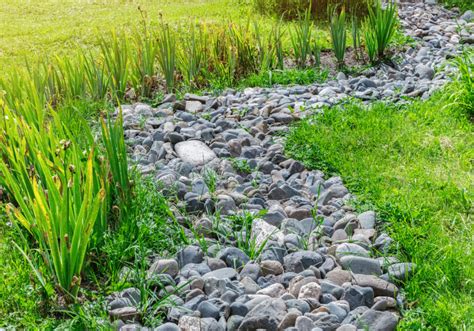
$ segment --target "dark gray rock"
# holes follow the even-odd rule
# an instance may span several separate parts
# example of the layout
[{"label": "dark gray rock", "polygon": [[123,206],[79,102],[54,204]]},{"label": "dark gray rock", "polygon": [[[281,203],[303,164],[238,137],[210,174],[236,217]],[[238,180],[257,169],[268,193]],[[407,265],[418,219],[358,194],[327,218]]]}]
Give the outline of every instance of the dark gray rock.
[{"label": "dark gray rock", "polygon": [[241,331],[247,331],[260,329],[271,330],[276,330],[281,321],[286,313],[286,307],[285,303],[282,299],[274,298],[270,298],[272,299],[267,299],[260,303],[255,306],[246,316],[243,320],[238,330]]},{"label": "dark gray rock", "polygon": [[338,317],[336,315],[324,313],[319,313],[315,314],[308,314],[307,316],[311,319],[313,320],[313,326],[317,328],[319,328],[324,331],[331,331],[335,330],[340,326],[340,322]]},{"label": "dark gray rock", "polygon": [[360,306],[364,306],[371,307],[374,301],[374,292],[372,288],[368,287],[363,287],[355,285],[351,285],[351,286],[345,289],[341,300],[346,300],[349,304],[351,310],[352,310]]},{"label": "dark gray rock", "polygon": [[235,247],[228,247],[221,250],[216,257],[224,261],[228,267],[230,267],[238,269],[242,267],[250,261],[249,257],[241,250]]},{"label": "dark gray rock", "polygon": [[233,315],[246,316],[248,312],[248,309],[246,305],[238,302],[235,302],[230,305],[230,314]]},{"label": "dark gray rock", "polygon": [[302,313],[303,314],[310,312],[310,306],[306,301],[298,299],[292,299],[285,301],[285,302],[288,309],[292,308],[296,309]]},{"label": "dark gray rock", "polygon": [[242,269],[240,273],[240,275],[243,279],[243,277],[248,277],[255,281],[259,278],[260,274],[260,270],[261,270],[259,265],[255,263],[247,263]]},{"label": "dark gray rock", "polygon": [[359,274],[376,275],[380,275],[382,274],[379,262],[375,259],[368,258],[360,256],[350,255],[348,256],[343,256],[340,258],[341,264],[345,270],[349,270],[355,273]]},{"label": "dark gray rock", "polygon": [[467,10],[463,15],[462,14],[460,18],[466,21],[466,22],[470,22],[470,21],[474,20],[474,12],[471,10]]},{"label": "dark gray rock", "polygon": [[190,263],[194,263],[198,264],[202,262],[203,260],[203,253],[200,247],[196,246],[187,246],[177,253],[177,260],[178,264],[181,268],[187,264]]},{"label": "dark gray rock", "polygon": [[362,314],[359,318],[357,322],[357,328],[364,328],[373,331],[388,331],[395,330],[399,320],[398,316],[391,312],[385,311],[378,311],[370,309]]},{"label": "dark gray rock", "polygon": [[238,330],[238,329],[244,318],[244,317],[237,315],[231,315],[227,321],[227,331],[234,331]]},{"label": "dark gray rock", "polygon": [[344,289],[340,286],[329,281],[323,281],[319,284],[321,285],[321,290],[323,294],[327,293],[332,295],[336,298],[341,298],[344,292]]},{"label": "dark gray rock", "polygon": [[148,275],[155,274],[168,274],[172,277],[174,277],[178,274],[179,270],[179,267],[177,261],[173,259],[161,259],[154,262],[148,271]]},{"label": "dark gray rock", "polygon": [[203,301],[198,305],[197,309],[200,313],[202,318],[208,318],[219,319],[220,315],[219,310],[216,306],[211,303],[207,301]]},{"label": "dark gray rock", "polygon": [[289,254],[284,257],[284,267],[286,271],[299,272],[303,271],[311,266],[319,267],[323,263],[323,259],[321,255],[315,252],[311,251],[301,251]]}]

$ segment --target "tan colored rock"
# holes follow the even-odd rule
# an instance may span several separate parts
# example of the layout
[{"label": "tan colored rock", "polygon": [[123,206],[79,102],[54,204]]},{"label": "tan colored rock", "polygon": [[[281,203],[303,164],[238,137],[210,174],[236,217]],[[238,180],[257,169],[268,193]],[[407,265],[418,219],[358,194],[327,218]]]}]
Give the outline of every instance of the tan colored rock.
[{"label": "tan colored rock", "polygon": [[275,283],[260,290],[255,294],[258,294],[267,295],[274,298],[277,298],[286,293],[286,291],[283,285],[279,283]]},{"label": "tan colored rock", "polygon": [[348,271],[338,268],[332,270],[326,274],[326,280],[328,280],[340,286],[346,282],[351,282],[352,278],[351,273]]},{"label": "tan colored rock", "polygon": [[313,282],[317,282],[317,278],[315,277],[306,277],[306,278],[300,275],[299,275],[295,277],[290,281],[288,288],[289,293],[296,297],[299,295],[301,287],[309,283]]},{"label": "tan colored rock", "polygon": [[269,260],[265,260],[260,263],[261,271],[261,272],[263,276],[272,275],[279,275],[283,273],[284,269],[282,265],[279,261]]}]

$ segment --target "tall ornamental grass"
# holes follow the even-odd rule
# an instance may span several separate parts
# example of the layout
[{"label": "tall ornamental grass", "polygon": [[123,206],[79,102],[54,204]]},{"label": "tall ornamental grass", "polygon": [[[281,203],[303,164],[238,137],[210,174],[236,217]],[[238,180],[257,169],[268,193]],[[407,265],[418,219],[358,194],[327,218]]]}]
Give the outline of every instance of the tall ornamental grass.
[{"label": "tall ornamental grass", "polygon": [[352,44],[356,58],[359,59],[360,57],[359,53],[359,49],[361,46],[360,25],[359,20],[356,15],[355,16],[354,13],[351,16],[351,28]]},{"label": "tall ornamental grass", "polygon": [[346,19],[345,10],[343,7],[338,15],[337,11],[335,7],[330,14],[331,17],[330,22],[330,31],[333,50],[337,61],[337,65],[340,70],[344,65],[344,59],[346,47],[346,25],[345,27]]},{"label": "tall ornamental grass", "polygon": [[364,24],[364,28],[365,48],[368,57],[370,62],[373,64],[377,61],[377,40],[376,36],[374,32],[371,28],[369,24],[366,21]]},{"label": "tall ornamental grass", "polygon": [[109,41],[102,38],[100,44],[101,54],[107,71],[111,79],[111,86],[110,90],[113,94],[113,96],[120,99],[123,98],[127,90],[128,84],[130,80],[130,63],[131,55],[128,41],[126,37],[122,35],[117,35],[117,33],[113,32]]},{"label": "tall ornamental grass", "polygon": [[6,91],[5,99],[11,109],[15,99],[28,100],[35,104],[35,109],[40,109],[49,103],[54,107],[68,100],[79,98],[95,101],[111,101],[115,103],[154,98],[164,91],[173,92],[179,89],[197,89],[235,86],[236,82],[249,76],[278,69],[282,70],[293,62],[300,68],[319,64],[320,47],[316,41],[314,23],[310,11],[306,10],[299,21],[287,28],[278,19],[272,27],[267,27],[257,20],[243,23],[215,24],[198,24],[194,22],[177,26],[166,24],[163,20],[156,29],[144,21],[143,28],[137,29],[128,34],[116,32],[99,37],[97,52],[82,51],[72,56],[56,57],[27,65],[26,69],[0,77],[0,90]]},{"label": "tall ornamental grass", "polygon": [[104,169],[98,163],[96,147],[92,146],[84,150],[69,134],[67,126],[61,120],[60,116],[51,109],[49,113],[51,120],[41,126],[37,126],[3,105],[0,127],[3,134],[0,139],[0,186],[5,187],[12,200],[7,209],[13,223],[24,227],[34,239],[46,266],[60,291],[73,297],[77,295],[81,282],[81,271],[95,224],[105,201],[106,187],[103,174],[95,172]]},{"label": "tall ornamental grass", "polygon": [[450,95],[450,99],[456,104],[466,111],[467,115],[472,119],[474,118],[474,51],[471,49],[465,49],[462,54],[456,57],[452,62],[458,70],[455,87]]},{"label": "tall ornamental grass", "polygon": [[193,88],[199,87],[203,68],[205,67],[206,59],[208,37],[204,26],[197,23],[191,23],[186,27],[186,31],[181,31],[180,36],[181,42],[184,46],[178,50],[178,60],[179,64],[178,66],[183,78],[185,84]]},{"label": "tall ornamental grass", "polygon": [[[54,287],[71,302],[77,296],[83,279],[83,270],[89,250],[100,245],[106,232],[111,228],[110,210],[112,202],[121,207],[119,221],[127,222],[125,217],[132,195],[132,190],[128,169],[121,115],[115,120],[102,120],[102,141],[95,138],[87,123],[77,123],[82,119],[76,116],[72,122],[69,112],[54,109],[40,104],[46,100],[40,97],[32,98],[37,94],[33,91],[23,95],[31,100],[14,100],[13,107],[7,104],[6,95],[0,95],[0,185],[4,189],[8,198],[7,210],[12,223],[23,233],[20,229],[26,230],[25,245],[15,245],[19,247],[31,247],[31,251],[22,251],[32,267],[36,276],[45,289]],[[36,264],[36,251],[44,263]],[[80,130],[80,136],[76,133]]]},{"label": "tall ornamental grass", "polygon": [[310,10],[307,10],[296,24],[290,36],[296,63],[299,68],[305,68],[309,59],[311,52],[312,39],[313,27],[313,23],[311,17]]},{"label": "tall ornamental grass", "polygon": [[123,124],[121,109],[116,120],[114,122],[108,115],[107,119],[101,118],[102,142],[105,149],[111,176],[112,176],[114,184],[112,188],[116,202],[117,202],[116,207],[120,212],[119,219],[122,221],[127,221],[130,204],[132,200],[132,183],[130,177],[127,155],[127,150],[124,139]]},{"label": "tall ornamental grass", "polygon": [[164,76],[166,83],[166,87],[167,91],[173,91],[175,87],[175,79],[177,60],[177,54],[176,47],[177,41],[175,33],[171,29],[169,25],[162,22],[161,27],[158,33],[158,61],[161,71]]},{"label": "tall ornamental grass", "polygon": [[310,8],[312,17],[320,19],[324,19],[327,12],[327,9],[335,6],[344,6],[349,11],[354,13],[360,17],[367,15],[367,2],[373,2],[373,0],[252,0],[253,7],[260,13],[274,16],[279,18],[282,17],[288,20],[298,20],[301,15]]},{"label": "tall ornamental grass", "polygon": [[396,30],[398,22],[397,8],[395,2],[389,2],[383,7],[380,1],[376,1],[372,7],[369,3],[368,7],[367,26],[371,35],[369,38],[371,43],[375,41],[378,59],[382,59],[386,56],[385,51],[392,39]]}]

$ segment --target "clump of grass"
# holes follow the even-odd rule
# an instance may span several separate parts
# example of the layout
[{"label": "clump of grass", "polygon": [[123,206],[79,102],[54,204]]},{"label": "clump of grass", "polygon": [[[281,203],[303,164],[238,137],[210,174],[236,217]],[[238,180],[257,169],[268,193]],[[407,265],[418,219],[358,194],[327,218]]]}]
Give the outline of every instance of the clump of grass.
[{"label": "clump of grass", "polygon": [[[378,58],[382,60],[386,56],[385,51],[392,39],[395,33],[398,22],[397,8],[394,2],[388,2],[384,9],[380,1],[376,1],[374,6],[368,4],[368,15],[366,23],[369,31],[369,42],[376,44],[369,47],[376,47]],[[366,44],[367,42],[367,33],[366,35]]]},{"label": "clump of grass", "polygon": [[221,89],[225,87],[234,85],[237,77],[238,56],[237,49],[229,44],[228,30],[222,30],[212,35],[212,38],[210,42],[211,48],[209,57],[210,59],[210,67],[206,75],[212,88],[217,89]]},{"label": "clump of grass", "polygon": [[130,79],[130,63],[131,55],[128,40],[125,36],[119,35],[114,31],[111,35],[110,42],[102,37],[100,40],[100,47],[105,67],[110,77],[110,81],[111,87],[110,92],[112,92],[114,97],[121,99],[124,97],[127,90]]},{"label": "clump of grass", "polygon": [[352,45],[357,59],[361,58],[360,57],[359,53],[359,49],[361,46],[360,25],[359,20],[356,15],[355,16],[354,13],[351,16],[351,27]]},{"label": "clump of grass", "polygon": [[377,61],[377,39],[374,33],[371,29],[367,23],[365,23],[364,26],[365,48],[370,62],[373,64]]},{"label": "clump of grass", "polygon": [[247,160],[248,159],[238,158],[233,158],[232,160],[231,158],[231,163],[234,169],[239,172],[245,174],[249,174],[253,171],[252,170]]},{"label": "clump of grass", "polygon": [[86,90],[88,98],[96,100],[106,100],[107,97],[110,90],[110,85],[111,79],[110,75],[106,70],[104,62],[97,60],[95,56],[91,53],[84,52],[82,56],[84,60],[84,67]]},{"label": "clump of grass", "polygon": [[177,59],[177,52],[176,48],[177,42],[176,37],[169,24],[162,22],[158,35],[158,50],[159,52],[158,61],[161,71],[165,78],[167,91],[170,92],[174,90],[175,86],[175,79]]},{"label": "clump of grass", "polygon": [[327,70],[307,69],[286,69],[284,70],[275,70],[263,71],[257,74],[251,75],[241,81],[242,87],[270,87],[276,85],[289,85],[293,84],[302,85],[308,85],[317,82],[321,83],[327,80],[329,74]]},{"label": "clump of grass", "polygon": [[[4,134],[0,139],[0,187],[3,187],[10,201],[7,209],[11,221],[24,241],[16,245],[32,267],[38,280],[48,295],[53,295],[50,289],[54,288],[69,301],[75,300],[81,286],[84,266],[89,249],[101,243],[111,220],[109,209],[112,202],[119,201],[124,211],[131,197],[131,192],[121,116],[114,122],[110,119],[102,123],[103,142],[106,153],[102,155],[90,128],[77,112],[73,104],[58,111],[39,105],[40,109],[36,109],[36,103],[24,102],[16,102],[16,107],[13,111],[0,98],[0,108],[3,119],[0,123],[0,128]],[[41,259],[34,258],[37,250]],[[24,247],[35,249],[26,251]],[[37,92],[30,92],[33,97]]]},{"label": "clump of grass", "polygon": [[310,8],[311,15],[315,18],[324,19],[328,8],[336,6],[343,6],[360,17],[367,15],[367,8],[366,6],[367,0],[253,0],[252,3],[255,9],[262,14],[272,15],[278,17],[282,17],[288,20],[292,20],[299,19],[300,15],[302,14]]},{"label": "clump of grass", "polygon": [[182,36],[184,36],[182,42],[184,46],[179,51],[179,67],[184,79],[185,84],[190,87],[199,87],[200,85],[199,79],[202,71],[205,66],[206,48],[208,38],[203,25],[193,23],[188,26],[187,31],[183,31]]},{"label": "clump of grass", "polygon": [[452,62],[457,68],[459,73],[457,75],[456,86],[453,90],[453,92],[450,96],[450,100],[454,101],[454,104],[458,105],[463,108],[471,119],[474,118],[474,51],[470,50],[464,50],[464,52],[459,56],[455,58]]},{"label": "clump of grass", "polygon": [[275,68],[282,70],[284,67],[284,59],[285,55],[283,45],[283,38],[285,31],[282,26],[281,20],[272,27],[271,38],[272,51],[274,52],[276,63],[270,67]]},{"label": "clump of grass", "polygon": [[124,139],[124,135],[122,114],[120,109],[117,119],[114,122],[108,115],[107,119],[101,118],[102,140],[105,148],[110,171],[114,184],[112,188],[116,202],[116,206],[115,210],[120,210],[120,219],[126,219],[132,198],[133,187],[130,178],[127,151]]},{"label": "clump of grass", "polygon": [[108,279],[110,288],[120,288],[123,283],[120,272],[124,266],[134,270],[135,266],[136,254],[143,255],[159,252],[163,256],[174,254],[180,246],[187,242],[186,237],[173,215],[167,200],[159,191],[151,178],[142,176],[133,172],[132,177],[135,184],[126,219],[122,220],[114,229],[109,229],[102,247],[96,249],[101,257],[95,263],[100,275]]},{"label": "clump of grass", "polygon": [[310,10],[308,8],[304,13],[299,19],[290,35],[292,45],[296,63],[299,68],[303,68],[306,67],[311,52],[313,24],[311,18]]},{"label": "clump of grass", "polygon": [[340,70],[344,65],[344,59],[346,47],[346,23],[345,10],[343,7],[338,14],[335,7],[330,13],[330,30],[333,49],[335,56],[337,60],[337,65]]},{"label": "clump of grass", "polygon": [[[84,154],[80,146],[73,140],[63,140],[62,137],[69,138],[67,134],[68,129],[61,121],[59,115],[51,111],[52,121],[49,128],[32,126],[4,105],[2,112],[4,119],[1,127],[5,135],[0,142],[1,161],[0,166],[1,179],[0,185],[4,187],[17,205],[10,203],[7,209],[13,223],[24,227],[37,242],[45,264],[49,269],[49,276],[53,278],[62,294],[73,299],[77,296],[81,282],[81,272],[95,223],[99,216],[107,192],[103,181],[97,181],[93,173],[96,156],[95,148],[91,146]],[[41,274],[38,267],[34,267],[35,273],[43,287],[47,289],[48,279]]]},{"label": "clump of grass", "polygon": [[216,192],[218,179],[219,177],[217,173],[214,169],[205,167],[203,170],[203,178],[205,183],[208,188],[210,193],[213,194]]},{"label": "clump of grass", "polygon": [[262,242],[258,243],[252,231],[254,221],[263,215],[267,211],[262,211],[256,214],[254,214],[246,211],[238,214],[227,216],[224,224],[228,224],[228,227],[223,227],[216,223],[215,230],[215,234],[225,242],[231,239],[237,248],[241,249],[251,260],[257,260],[266,246],[268,241],[272,234]]},{"label": "clump of grass", "polygon": [[150,32],[146,26],[145,26],[142,33],[136,33],[134,39],[135,45],[135,54],[132,72],[135,74],[135,85],[140,92],[140,96],[147,98],[152,96],[153,91],[156,87],[157,81],[157,75],[156,60],[158,52],[158,47],[154,35]]}]

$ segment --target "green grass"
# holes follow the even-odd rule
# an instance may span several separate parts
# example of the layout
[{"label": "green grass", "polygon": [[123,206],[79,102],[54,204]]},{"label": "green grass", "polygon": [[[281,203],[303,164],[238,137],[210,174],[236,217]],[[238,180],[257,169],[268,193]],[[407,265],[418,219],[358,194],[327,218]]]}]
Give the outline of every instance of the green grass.
[{"label": "green grass", "polygon": [[288,85],[292,84],[305,85],[317,82],[321,83],[327,80],[329,74],[327,70],[307,69],[289,69],[285,70],[263,71],[257,74],[254,74],[242,80],[239,85],[242,87],[270,87],[276,85]]},{"label": "green grass", "polygon": [[15,236],[13,229],[6,224],[6,219],[0,214],[0,253],[0,276],[1,280],[0,293],[0,327],[5,327],[9,325],[14,325],[20,328],[27,328],[33,325],[43,329],[50,325],[51,321],[44,318],[43,314],[46,309],[45,302],[39,294],[40,291],[30,282],[31,278],[31,269],[18,250],[14,249],[12,241]]},{"label": "green grass", "polygon": [[375,208],[386,225],[386,229],[398,244],[393,250],[402,260],[415,262],[418,266],[416,274],[405,286],[407,306],[400,329],[471,329],[474,325],[473,287],[474,271],[472,262],[474,258],[472,243],[474,232],[472,220],[474,183],[473,169],[474,149],[473,126],[465,111],[447,98],[452,92],[451,88],[437,94],[427,101],[418,101],[406,106],[377,103],[367,108],[350,102],[346,106],[326,109],[325,113],[303,121],[290,131],[286,147],[288,154],[302,161],[311,168],[324,169],[328,175],[333,173],[340,174],[350,190],[357,195],[359,209]]},{"label": "green grass", "polygon": [[157,25],[160,14],[167,20],[176,21],[188,18],[199,18],[209,22],[221,22],[225,20],[239,20],[245,16],[245,11],[241,11],[241,7],[233,5],[231,0],[175,0],[171,1],[159,0],[133,0],[129,1],[115,0],[93,1],[76,1],[68,0],[59,2],[55,0],[3,0],[0,9],[0,31],[2,31],[2,43],[0,47],[0,68],[8,65],[15,66],[22,62],[24,58],[31,60],[38,57],[42,58],[57,53],[66,54],[77,46],[87,49],[98,46],[98,37],[114,28],[119,29],[134,29],[140,26],[142,17],[138,7],[147,14],[149,19]]},{"label": "green grass", "polygon": [[[69,0],[58,2],[54,0],[3,0],[0,9],[0,31],[2,31],[2,42],[0,46],[0,68],[5,69],[12,69],[24,63],[25,59],[31,62],[44,59],[57,54],[61,55],[70,54],[78,49],[90,50],[99,48],[101,36],[108,36],[112,29],[119,31],[134,31],[142,27],[144,17],[154,27],[159,27],[161,17],[167,22],[176,23],[188,23],[198,19],[201,23],[226,24],[230,22],[241,23],[256,19],[269,29],[274,22],[274,18],[261,15],[255,12],[252,6],[242,2],[238,3],[230,0],[131,0],[75,1]],[[318,31],[324,34],[323,28]],[[286,27],[292,23],[285,23]]]},{"label": "green grass", "polygon": [[470,0],[442,0],[441,3],[445,6],[449,8],[455,7],[459,8],[462,12],[468,10],[474,10],[474,2],[473,2]]}]

